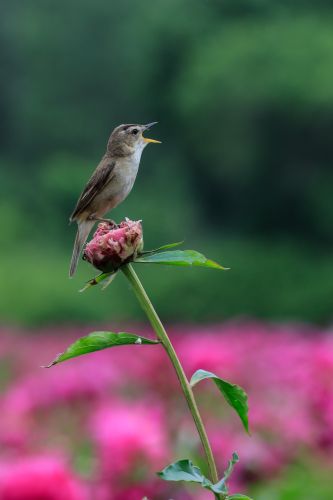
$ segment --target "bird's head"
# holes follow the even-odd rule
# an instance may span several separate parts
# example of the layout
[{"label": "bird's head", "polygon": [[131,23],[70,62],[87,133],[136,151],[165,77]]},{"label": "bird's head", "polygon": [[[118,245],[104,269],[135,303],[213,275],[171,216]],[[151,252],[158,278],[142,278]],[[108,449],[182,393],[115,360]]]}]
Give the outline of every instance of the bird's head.
[{"label": "bird's head", "polygon": [[144,137],[143,133],[148,130],[158,122],[153,122],[145,125],[135,124],[126,124],[116,127],[113,131],[108,142],[108,151],[115,156],[127,156],[136,152],[141,152],[148,143],[160,143],[160,141]]}]

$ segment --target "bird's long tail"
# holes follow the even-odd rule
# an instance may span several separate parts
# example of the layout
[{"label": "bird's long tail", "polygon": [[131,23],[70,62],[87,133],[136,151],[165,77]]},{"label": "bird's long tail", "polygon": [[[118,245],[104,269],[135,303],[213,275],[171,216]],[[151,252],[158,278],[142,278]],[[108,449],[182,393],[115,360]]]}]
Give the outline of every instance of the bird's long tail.
[{"label": "bird's long tail", "polygon": [[70,265],[69,276],[72,277],[77,269],[78,260],[84,245],[92,228],[94,224],[94,221],[83,220],[85,221],[78,221],[78,227],[74,244],[74,246]]}]

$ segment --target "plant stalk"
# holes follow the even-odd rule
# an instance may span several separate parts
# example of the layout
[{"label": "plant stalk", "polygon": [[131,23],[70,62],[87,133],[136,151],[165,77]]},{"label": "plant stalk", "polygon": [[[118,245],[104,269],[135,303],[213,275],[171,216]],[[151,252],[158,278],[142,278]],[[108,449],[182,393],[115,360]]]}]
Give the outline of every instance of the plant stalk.
[{"label": "plant stalk", "polygon": [[[121,268],[122,271],[131,284],[135,294],[142,308],[146,314],[158,338],[161,342],[175,370],[198,432],[205,454],[210,474],[210,479],[214,484],[219,481],[215,462],[212,451],[206,431],[194,397],[192,389],[177,355],[160,319],[155,310],[152,304],[131,264],[127,264]],[[221,498],[218,494],[215,499]]]}]

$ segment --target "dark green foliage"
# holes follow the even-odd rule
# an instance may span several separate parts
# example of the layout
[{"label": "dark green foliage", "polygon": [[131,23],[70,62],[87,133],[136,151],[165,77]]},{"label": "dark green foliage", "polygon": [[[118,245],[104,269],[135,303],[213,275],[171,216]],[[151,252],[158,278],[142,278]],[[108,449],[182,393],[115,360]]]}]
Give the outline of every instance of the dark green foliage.
[{"label": "dark green foliage", "polygon": [[[3,5],[0,22],[0,115],[0,207],[2,218],[0,275],[5,277],[1,282],[1,317],[7,320],[37,322],[101,318],[100,312],[87,306],[84,319],[77,304],[69,302],[63,282],[76,229],[66,224],[80,191],[102,155],[111,128],[122,122],[160,120],[154,134],[164,144],[147,148],[134,191],[112,216],[119,221],[126,216],[144,221],[146,248],[153,248],[158,242],[186,238],[187,245],[203,248],[218,261],[223,259],[233,270],[223,277],[193,276],[189,284],[177,283],[183,309],[178,311],[179,297],[168,293],[168,279],[173,274],[161,275],[158,296],[165,313],[181,319],[208,319],[240,313],[268,317],[288,317],[330,322],[331,318],[331,259],[333,200],[331,195],[333,147],[331,137],[333,118],[333,45],[331,33],[332,3],[328,1],[211,0],[162,0],[137,2],[100,0],[93,2],[71,0],[23,2],[13,1]],[[223,292],[223,302],[217,311],[216,300],[200,302],[195,290],[201,286],[215,298]],[[9,285],[6,278],[9,269],[17,271]],[[16,301],[18,286],[23,300]],[[53,280],[47,277],[52,268]],[[167,292],[168,301],[161,301]]]}]

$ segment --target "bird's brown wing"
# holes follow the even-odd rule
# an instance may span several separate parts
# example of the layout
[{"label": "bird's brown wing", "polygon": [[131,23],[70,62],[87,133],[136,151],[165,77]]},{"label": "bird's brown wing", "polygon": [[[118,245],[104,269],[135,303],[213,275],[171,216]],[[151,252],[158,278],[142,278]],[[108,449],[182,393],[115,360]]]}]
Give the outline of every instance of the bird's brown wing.
[{"label": "bird's brown wing", "polygon": [[85,188],[81,194],[76,205],[75,209],[70,217],[70,221],[73,221],[78,216],[84,212],[87,207],[95,197],[111,179],[111,175],[116,163],[115,160],[109,159],[103,159],[89,180]]}]

